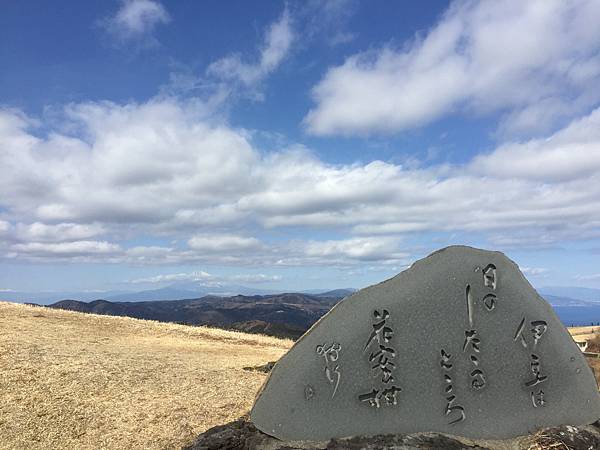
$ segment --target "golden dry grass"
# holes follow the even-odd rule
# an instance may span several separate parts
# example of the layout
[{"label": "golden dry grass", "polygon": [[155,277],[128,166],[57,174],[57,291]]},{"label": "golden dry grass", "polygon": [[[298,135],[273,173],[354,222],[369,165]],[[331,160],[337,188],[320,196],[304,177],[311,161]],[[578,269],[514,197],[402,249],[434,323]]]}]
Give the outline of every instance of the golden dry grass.
[{"label": "golden dry grass", "polygon": [[600,326],[581,326],[579,327],[569,327],[568,329],[572,336],[580,335],[586,335],[595,333],[596,331],[600,331]]},{"label": "golden dry grass", "polygon": [[[586,340],[589,342],[587,352],[597,352],[600,348],[600,327],[596,326],[587,326],[583,327],[572,327],[568,328],[569,333],[571,334],[575,341]],[[600,359],[593,357],[586,357],[586,360],[592,369],[596,378],[598,384],[600,387]]]},{"label": "golden dry grass", "polygon": [[575,327],[567,328],[575,340],[578,341],[586,340],[590,341],[599,335],[600,331],[600,326],[587,326],[583,327]]},{"label": "golden dry grass", "polygon": [[596,358],[590,358],[585,358],[592,369],[596,378],[598,384],[600,387],[600,359]]},{"label": "golden dry grass", "polygon": [[600,329],[593,334],[587,338],[588,342],[588,347],[587,351],[599,353],[600,351]]},{"label": "golden dry grass", "polygon": [[248,411],[266,375],[259,372],[244,371],[242,367],[258,365],[278,359],[292,345],[292,341],[200,327],[191,327],[125,318],[85,314],[0,302],[0,448],[21,449],[174,449],[190,443],[196,435],[213,426],[233,420]]}]

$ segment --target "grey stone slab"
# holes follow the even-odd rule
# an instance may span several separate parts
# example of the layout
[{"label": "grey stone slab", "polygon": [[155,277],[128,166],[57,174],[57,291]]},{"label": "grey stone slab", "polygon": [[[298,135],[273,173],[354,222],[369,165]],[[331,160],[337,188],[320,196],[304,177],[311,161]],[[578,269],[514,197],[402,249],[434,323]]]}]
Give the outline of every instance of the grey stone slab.
[{"label": "grey stone slab", "polygon": [[547,302],[538,295],[513,262],[501,253],[454,245],[434,253],[393,278],[362,290],[342,301],[310,329],[274,367],[251,411],[251,421],[264,433],[286,440],[323,440],[349,436],[425,432],[438,432],[475,438],[500,439],[529,434],[533,431],[552,426],[589,424],[600,418],[600,399],[595,379],[582,354]]}]

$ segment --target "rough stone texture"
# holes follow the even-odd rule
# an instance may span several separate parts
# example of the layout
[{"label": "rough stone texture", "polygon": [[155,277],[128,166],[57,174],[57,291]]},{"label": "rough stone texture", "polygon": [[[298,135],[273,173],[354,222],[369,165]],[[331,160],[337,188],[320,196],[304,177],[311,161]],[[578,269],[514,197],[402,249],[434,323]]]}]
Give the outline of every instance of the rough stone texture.
[{"label": "rough stone texture", "polygon": [[594,450],[600,448],[600,423],[579,427],[565,426],[543,430],[531,436],[525,436],[503,441],[477,441],[435,433],[422,433],[410,435],[384,435],[369,437],[355,437],[344,439],[334,439],[323,443],[297,442],[282,442],[259,431],[253,424],[243,418],[234,422],[213,428],[200,435],[194,443],[185,450],[212,450],[223,449],[246,450],[315,450],[319,449],[338,450],[356,450],[361,449],[384,450],[431,450],[435,449],[456,450],[462,449],[479,450]]},{"label": "rough stone texture", "polygon": [[263,432],[284,440],[325,440],[350,436],[432,432],[486,439],[503,439],[529,434],[539,429],[567,424],[582,425],[592,423],[600,417],[600,400],[595,380],[580,351],[549,305],[535,292],[514,263],[501,253],[455,246],[437,252],[415,263],[410,269],[383,283],[364,289],[342,301],[308,331],[274,367],[251,412],[252,422]]}]

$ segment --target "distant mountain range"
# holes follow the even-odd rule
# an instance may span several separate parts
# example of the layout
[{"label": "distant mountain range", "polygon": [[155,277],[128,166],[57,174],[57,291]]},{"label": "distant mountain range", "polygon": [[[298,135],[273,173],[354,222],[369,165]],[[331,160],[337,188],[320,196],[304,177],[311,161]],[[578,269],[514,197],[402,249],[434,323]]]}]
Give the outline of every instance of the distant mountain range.
[{"label": "distant mountain range", "polygon": [[568,298],[587,302],[600,303],[600,289],[577,287],[548,286],[538,289],[538,292],[544,297],[550,296]]},{"label": "distant mountain range", "polygon": [[[91,313],[122,316],[192,325],[208,325],[223,328],[264,334],[295,339],[302,335],[307,329],[338,302],[355,291],[354,289],[339,289],[312,294],[302,293],[293,293],[258,295],[198,295],[198,290],[188,290],[170,286],[166,288],[135,293],[120,294],[88,302],[73,299],[57,301],[48,307]],[[550,303],[566,325],[580,324],[600,321],[600,302],[545,293],[545,298]],[[580,292],[569,288],[550,288],[551,292],[574,294]],[[595,298],[591,289],[585,289],[586,298]]]},{"label": "distant mountain range", "polygon": [[576,306],[580,307],[593,306],[600,306],[600,302],[586,301],[584,300],[547,294],[544,294],[543,297],[549,303],[553,306],[573,307]]},{"label": "distant mountain range", "polygon": [[[50,304],[65,299],[71,299],[85,302],[100,299],[115,302],[128,302],[176,300],[199,298],[210,295],[224,297],[239,295],[251,296],[256,295],[273,295],[282,293],[272,290],[225,283],[214,283],[209,286],[198,282],[178,282],[168,286],[156,289],[137,291],[125,291],[121,290],[80,292],[32,292],[0,291],[0,300],[19,302],[32,302],[40,304]],[[600,289],[576,287],[568,287],[553,286],[539,288],[538,292],[553,306],[589,306],[600,305]],[[317,289],[301,291],[302,294],[321,296],[344,297],[356,291],[356,289],[346,288],[327,291]]]},{"label": "distant mountain range", "polygon": [[31,302],[29,303],[48,304],[64,299],[76,299],[80,301],[89,301],[107,297],[110,297],[125,293],[127,291],[120,291],[116,290],[112,291],[82,291],[65,291],[49,292],[47,291],[37,292],[15,291],[9,290],[0,291],[0,300],[20,303]]},{"label": "distant mountain range", "polygon": [[[106,300],[114,302],[128,302],[151,301],[192,299],[211,295],[223,297],[229,297],[237,295],[270,295],[282,293],[279,291],[271,290],[224,283],[214,283],[209,286],[196,282],[179,282],[157,289],[138,291],[125,291],[121,290],[80,292],[67,291],[57,292],[36,292],[0,291],[0,300],[19,302],[26,302],[42,304],[50,304],[65,299],[77,300],[83,302],[95,300]],[[301,293],[312,295],[345,296],[353,293],[357,289],[345,288],[331,291],[319,290],[302,291]]]},{"label": "distant mountain range", "polygon": [[229,297],[208,296],[192,299],[163,301],[113,302],[105,300],[96,300],[88,303],[75,300],[62,300],[47,307],[53,308],[71,310],[80,312],[130,317],[191,325],[206,325],[248,332],[253,332],[295,339],[302,335],[308,328],[345,296],[343,291],[335,290],[336,296],[326,293],[315,295],[295,293],[259,296],[246,296],[240,295]]},{"label": "distant mountain range", "polygon": [[232,285],[216,285],[209,287],[184,284],[177,284],[157,289],[134,292],[127,292],[103,297],[103,299],[113,301],[144,301],[175,300],[197,298],[209,295],[223,296],[246,295],[264,295],[277,293],[274,291],[249,288],[244,286]]},{"label": "distant mountain range", "polygon": [[[302,335],[311,325],[343,298],[353,293],[355,289],[316,290],[298,293],[276,293],[258,288],[227,284],[203,285],[197,282],[179,282],[163,288],[133,292],[118,291],[71,293],[67,292],[49,293],[0,292],[0,299],[41,304],[51,303],[49,307],[92,313],[123,316],[192,325],[207,325],[249,332],[254,332],[295,339]],[[569,325],[600,321],[600,289],[573,287],[544,287],[538,291],[555,309],[565,324]]]}]

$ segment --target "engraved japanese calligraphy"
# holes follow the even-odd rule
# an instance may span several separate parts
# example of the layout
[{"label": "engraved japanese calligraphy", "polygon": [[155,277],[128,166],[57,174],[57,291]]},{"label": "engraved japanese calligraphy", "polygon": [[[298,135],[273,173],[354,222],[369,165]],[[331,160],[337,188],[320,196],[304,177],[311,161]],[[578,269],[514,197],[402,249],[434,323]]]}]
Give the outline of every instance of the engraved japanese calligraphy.
[{"label": "engraved japanese calligraphy", "polygon": [[458,403],[456,395],[453,393],[454,387],[453,389],[452,371],[453,365],[451,361],[453,356],[449,354],[443,349],[441,351],[441,356],[440,365],[444,372],[443,376],[445,385],[444,391],[446,396],[447,403],[445,409],[445,415],[450,417],[448,424],[452,425],[464,421],[466,418],[465,408]]},{"label": "engraved japanese calligraphy", "polygon": [[388,280],[362,290],[344,299],[314,325],[273,368],[251,411],[251,421],[263,432],[281,439],[323,441],[337,437],[406,433],[433,431],[475,438],[500,439],[528,434],[543,427],[590,424],[600,418],[600,397],[595,380],[579,349],[547,303],[533,289],[515,263],[500,253],[453,245],[414,263],[409,269]]},{"label": "engraved japanese calligraphy", "polygon": [[371,350],[368,361],[375,364],[371,367],[378,381],[370,392],[359,394],[358,398],[361,402],[365,402],[370,406],[377,408],[381,407],[382,403],[387,406],[392,406],[397,404],[397,395],[402,389],[394,384],[395,379],[393,373],[395,366],[394,360],[396,356],[396,351],[391,345],[391,340],[393,336],[393,329],[385,323],[390,318],[390,313],[385,309],[381,311],[377,310],[373,311],[373,317],[375,322],[372,326],[372,330],[364,347],[364,352]]},{"label": "engraved japanese calligraphy", "polygon": [[481,351],[481,339],[479,338],[477,329],[473,328],[474,324],[473,303],[473,297],[471,291],[471,286],[467,283],[466,290],[466,299],[468,314],[469,324],[471,328],[464,331],[465,336],[462,348],[462,352],[468,352],[471,365],[470,372],[469,370],[471,388],[478,390],[483,389],[486,384],[486,377],[484,372],[480,365],[479,357],[478,355]]},{"label": "engraved japanese calligraphy", "polygon": [[324,358],[325,366],[324,370],[326,378],[332,386],[332,393],[331,397],[334,398],[338,388],[341,377],[340,367],[338,361],[341,349],[341,345],[334,342],[328,346],[323,344],[316,347],[316,353]]},{"label": "engraved japanese calligraphy", "polygon": [[[526,330],[526,318],[524,317],[520,322],[516,330],[513,340],[519,341],[525,349],[531,348],[530,359],[530,371],[533,377],[524,383],[526,387],[533,388],[530,392],[530,397],[534,408],[545,406],[547,402],[546,395],[541,387],[534,388],[541,384],[548,380],[548,375],[542,374],[542,359],[540,355],[534,352],[540,340],[548,328],[547,322],[542,320],[536,320],[529,322],[530,328]],[[525,337],[529,334],[529,342]]]}]

